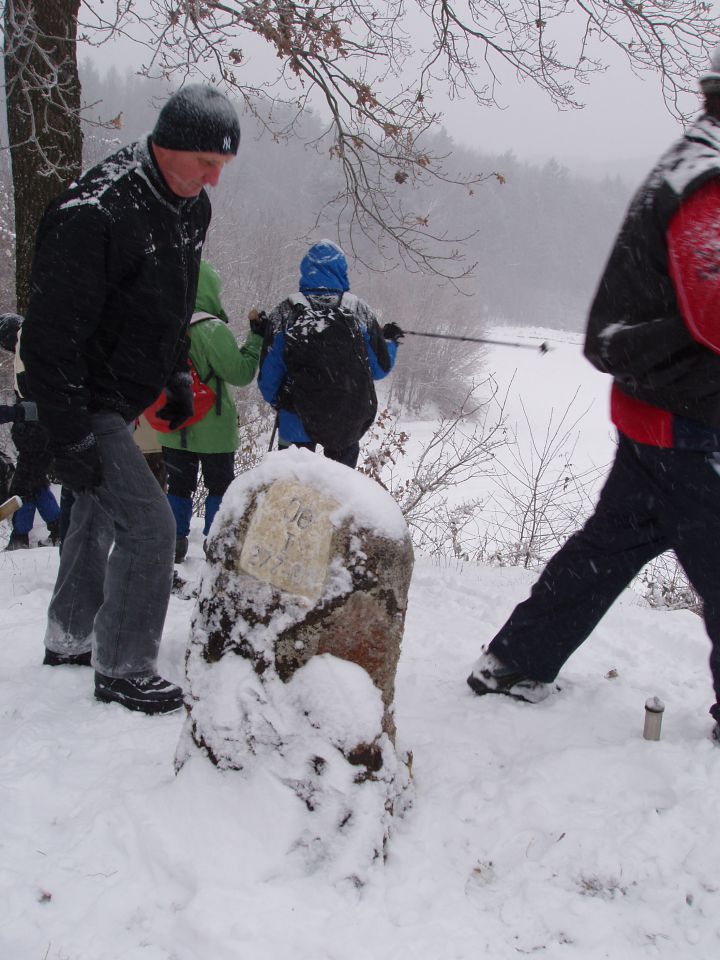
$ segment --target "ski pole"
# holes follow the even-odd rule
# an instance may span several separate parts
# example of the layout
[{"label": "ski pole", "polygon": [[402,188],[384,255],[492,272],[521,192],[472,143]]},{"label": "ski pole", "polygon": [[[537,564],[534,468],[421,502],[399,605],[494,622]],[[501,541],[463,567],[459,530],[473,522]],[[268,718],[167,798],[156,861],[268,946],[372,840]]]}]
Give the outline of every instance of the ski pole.
[{"label": "ski pole", "polygon": [[279,412],[277,412],[275,417],[272,431],[268,448],[268,452],[272,451],[273,446],[278,426],[279,420]]},{"label": "ski pole", "polygon": [[542,354],[547,353],[550,349],[549,345],[545,340],[537,347],[531,344],[484,338],[435,333],[430,333],[408,330],[403,327],[403,334],[433,338],[445,339],[466,342],[472,342],[485,344],[515,347],[530,349],[537,349]]}]

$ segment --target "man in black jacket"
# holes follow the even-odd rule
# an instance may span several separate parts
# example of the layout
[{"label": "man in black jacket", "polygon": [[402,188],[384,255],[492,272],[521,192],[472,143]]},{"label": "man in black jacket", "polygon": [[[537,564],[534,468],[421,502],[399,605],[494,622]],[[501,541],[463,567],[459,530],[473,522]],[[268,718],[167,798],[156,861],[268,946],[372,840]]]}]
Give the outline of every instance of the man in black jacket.
[{"label": "man in black jacket", "polygon": [[648,562],[671,548],[703,602],[703,616],[711,645],[710,664],[715,700],[709,711],[716,722],[712,736],[720,742],[720,582],[718,575],[720,532],[720,206],[720,46],[714,52],[710,70],[700,78],[705,111],[663,155],[632,201],[603,273],[589,314],[584,353],[596,367],[612,376],[611,415],[620,435],[615,459],[592,516],[551,559],[526,600],[518,605],[474,666],[467,682],[477,695],[502,694],[535,703],[547,696],[562,665],[589,636],[617,597]]},{"label": "man in black jacket", "polygon": [[148,713],[164,713],[181,707],[182,690],[157,675],[157,657],[172,581],[175,527],[167,501],[131,436],[129,425],[165,389],[168,400],[163,414],[172,427],[192,414],[191,378],[187,364],[187,328],[194,304],[202,247],[210,219],[210,203],[204,187],[215,186],[225,165],[237,154],[240,133],[237,115],[229,101],[210,86],[190,85],[169,98],[148,138],[125,147],[89,171],[48,206],[38,231],[29,302],[20,350],[39,417],[50,436],[57,479],[77,495],[47,620],[45,664],[94,665],[96,698]]}]

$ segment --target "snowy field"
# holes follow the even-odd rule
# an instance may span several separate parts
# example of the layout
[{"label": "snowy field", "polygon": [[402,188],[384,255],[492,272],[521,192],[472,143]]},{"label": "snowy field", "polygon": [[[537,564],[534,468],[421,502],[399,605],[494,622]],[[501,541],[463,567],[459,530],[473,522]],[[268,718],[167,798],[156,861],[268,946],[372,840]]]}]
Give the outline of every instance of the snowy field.
[{"label": "snowy field", "polygon": [[[470,960],[535,956],[555,960],[715,959],[720,952],[720,842],[715,822],[720,784],[720,750],[710,741],[708,648],[701,621],[688,612],[653,612],[639,596],[627,591],[560,675],[561,690],[537,706],[473,695],[464,683],[472,662],[535,578],[525,571],[456,563],[439,567],[417,556],[397,686],[397,723],[400,743],[414,752],[414,802],[392,835],[387,857],[364,888],[330,883],[321,870],[305,875],[283,845],[287,824],[278,821],[273,785],[217,770],[197,756],[175,777],[172,764],[183,717],[145,717],[93,700],[91,670],[41,666],[45,611],[58,564],[55,549],[0,553],[0,635],[4,653],[0,673],[0,956],[4,960]],[[564,341],[546,356],[499,347],[488,356],[501,381],[514,371],[527,408],[543,421],[549,407],[565,407],[580,381],[590,410],[582,424],[582,455],[605,464],[613,451],[607,416],[607,383],[581,359],[579,345]],[[173,596],[161,652],[161,672],[180,683],[192,602]],[[643,740],[644,701],[654,694],[667,704],[661,741]],[[192,579],[201,575],[201,531],[195,526],[185,571]]]}]

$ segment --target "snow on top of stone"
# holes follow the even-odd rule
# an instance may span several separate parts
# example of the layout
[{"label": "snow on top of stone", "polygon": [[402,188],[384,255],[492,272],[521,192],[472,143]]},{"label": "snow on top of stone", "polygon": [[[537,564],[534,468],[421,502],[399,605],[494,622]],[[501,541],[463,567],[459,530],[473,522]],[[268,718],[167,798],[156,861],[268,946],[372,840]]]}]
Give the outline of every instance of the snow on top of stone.
[{"label": "snow on top of stone", "polygon": [[402,540],[407,534],[406,522],[396,502],[387,491],[371,478],[325,457],[302,448],[292,447],[286,450],[269,452],[260,465],[236,478],[224,497],[221,512],[225,515],[231,510],[238,518],[244,512],[248,498],[256,488],[281,480],[292,480],[309,486],[338,502],[340,506],[330,516],[331,523],[340,527],[347,519],[353,519],[359,525],[389,539]]}]

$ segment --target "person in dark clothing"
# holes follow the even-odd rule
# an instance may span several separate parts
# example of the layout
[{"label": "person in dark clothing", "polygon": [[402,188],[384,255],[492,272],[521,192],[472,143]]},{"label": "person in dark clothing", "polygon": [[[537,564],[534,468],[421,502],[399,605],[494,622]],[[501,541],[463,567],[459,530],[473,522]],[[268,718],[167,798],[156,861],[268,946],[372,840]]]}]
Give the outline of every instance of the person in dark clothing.
[{"label": "person in dark clothing", "polygon": [[47,432],[39,423],[26,420],[14,422],[10,432],[17,451],[16,465],[10,493],[20,497],[23,506],[12,517],[12,532],[5,550],[29,549],[30,545],[30,533],[33,527],[36,511],[47,525],[48,537],[38,541],[40,546],[57,545],[59,537],[60,506],[51,488],[49,476],[52,460]]},{"label": "person in dark clothing", "polygon": [[[283,300],[267,317],[271,333],[269,348],[261,360],[258,384],[264,399],[278,410],[279,449],[292,445],[313,450],[321,442],[325,456],[353,468],[357,465],[362,436],[372,424],[378,406],[373,381],[382,379],[392,370],[403,331],[394,323],[386,324],[381,332],[376,315],[366,303],[350,293],[346,258],[342,250],[328,239],[311,246],[300,265],[300,293]],[[251,310],[251,323],[259,315]]]},{"label": "person in dark clothing", "polygon": [[704,622],[712,645],[710,664],[716,702],[710,707],[716,738],[720,736],[720,468],[720,272],[720,46],[714,53],[710,71],[700,79],[705,111],[659,161],[631,203],[590,308],[584,354],[599,369],[612,375],[611,414],[620,436],[614,462],[592,517],[551,559],[525,602],[519,604],[474,666],[467,682],[478,695],[498,693],[533,702],[544,699],[564,662],[585,641],[616,598],[646,563],[672,548],[703,603]]},{"label": "person in dark clothing", "polygon": [[34,523],[35,513],[39,512],[48,529],[48,540],[40,541],[40,545],[56,545],[59,537],[60,508],[50,486],[49,472],[52,459],[47,432],[37,421],[37,407],[28,395],[27,379],[19,357],[18,344],[21,334],[23,318],[16,314],[2,314],[0,318],[0,347],[14,354],[14,366],[16,403],[11,434],[17,453],[17,460],[9,493],[20,498],[22,504],[12,517],[12,530],[6,550],[28,549],[30,545],[29,535]]},{"label": "person in dark clothing", "polygon": [[210,219],[210,203],[204,187],[216,185],[225,166],[237,153],[240,135],[237,113],[228,100],[210,86],[188,85],[172,96],[163,107],[152,133],[92,168],[48,206],[38,230],[29,304],[19,349],[41,422],[50,435],[56,478],[76,496],[47,620],[45,664],[91,664],[95,666],[95,697],[148,713],[165,713],[182,706],[182,689],[157,676],[157,656],[172,583],[175,524],[164,494],[132,438],[131,423],[165,388],[167,401],[162,413],[172,427],[192,415],[193,403],[186,334],[194,303],[202,247]]}]

